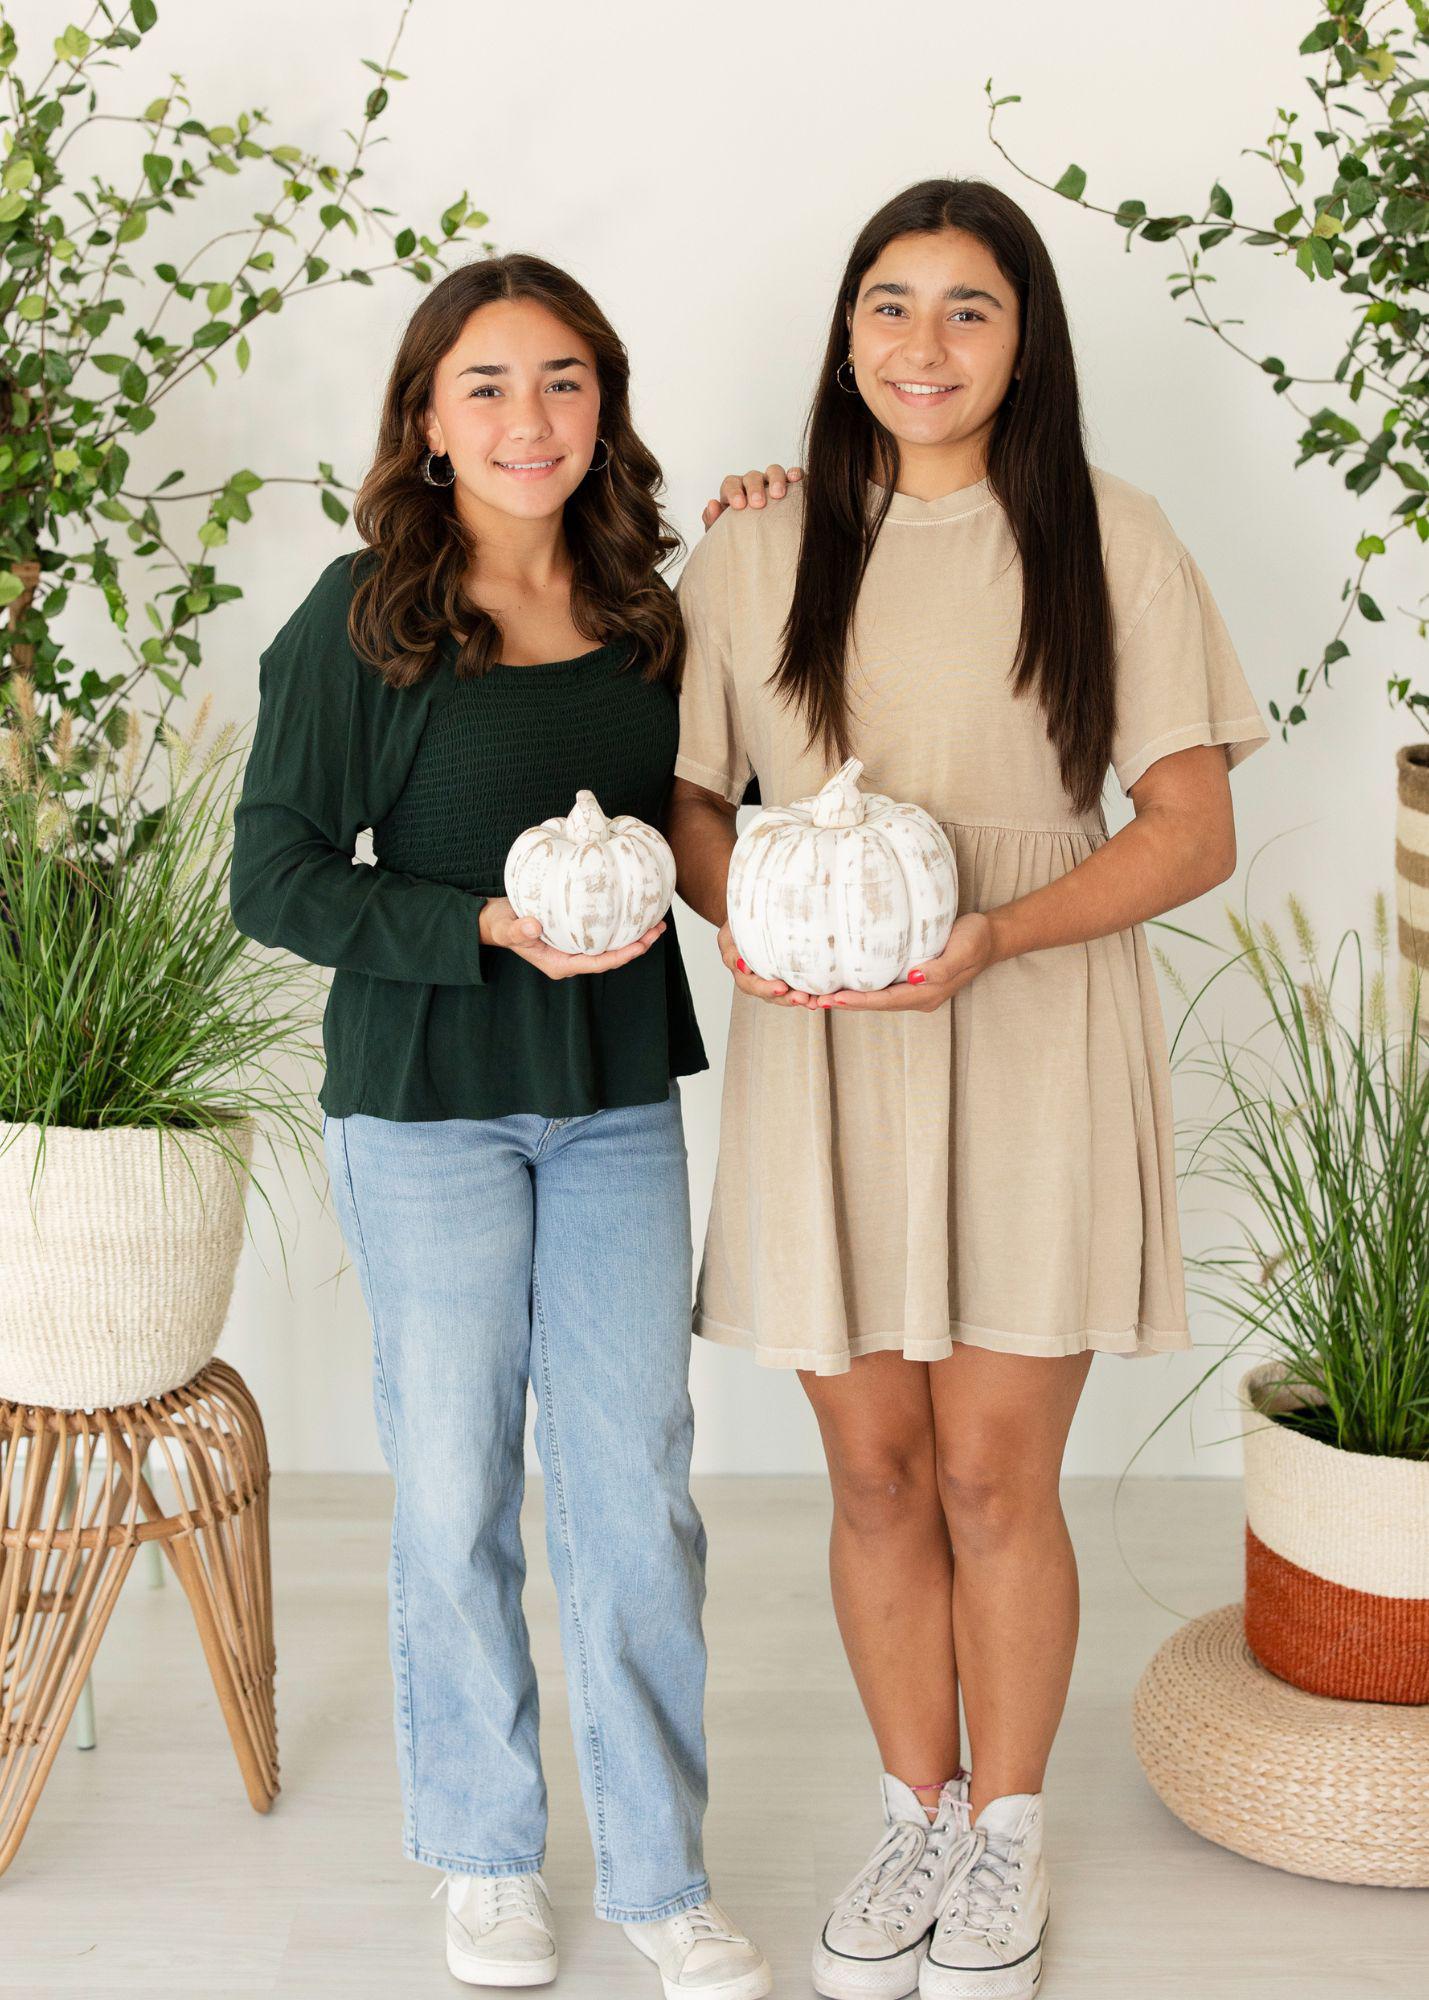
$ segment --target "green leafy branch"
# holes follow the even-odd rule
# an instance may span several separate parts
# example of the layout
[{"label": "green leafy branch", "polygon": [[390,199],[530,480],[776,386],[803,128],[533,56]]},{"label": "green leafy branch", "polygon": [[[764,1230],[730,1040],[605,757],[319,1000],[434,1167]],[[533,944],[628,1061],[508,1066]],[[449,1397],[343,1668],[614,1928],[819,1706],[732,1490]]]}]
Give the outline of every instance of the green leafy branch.
[{"label": "green leafy branch", "polygon": [[[245,374],[260,323],[299,296],[400,271],[422,285],[443,271],[453,240],[488,223],[463,192],[427,230],[405,224],[363,191],[375,128],[403,74],[393,63],[413,0],[404,0],[386,60],[362,59],[375,78],[342,161],[270,137],[268,112],[253,107],[214,124],[196,115],[181,77],[137,114],[100,108],[100,71],[114,71],[158,22],[154,0],[97,1],[84,25],[66,25],[37,84],[22,81],[17,33],[0,5],[0,604],[0,676],[23,671],[48,711],[69,710],[78,725],[73,771],[91,766],[100,746],[128,740],[127,700],[151,681],[162,696],[149,751],[202,655],[201,621],[243,593],[220,578],[216,560],[232,529],[253,519],[253,495],[269,485],[313,486],[326,517],[343,525],[352,488],[322,459],[312,475],[236,469],[215,486],[184,488],[182,468],[141,489],[130,480],[130,443],[161,419],[163,402],[200,371],[217,386],[220,366]],[[180,264],[162,257],[141,270],[134,247],[232,177],[264,181],[248,223],[214,233]],[[98,590],[128,666],[114,672],[70,658],[57,628],[73,587]],[[131,127],[137,163],[123,188],[99,173],[76,177],[65,154],[83,131],[102,122]],[[189,547],[171,512],[180,503],[199,514]],[[378,239],[373,254],[346,263],[347,239]],[[131,633],[131,593],[140,596],[147,634]],[[145,573],[137,590],[128,577],[134,563]]]},{"label": "green leafy branch", "polygon": [[[1225,186],[1214,180],[1203,214],[1155,213],[1138,197],[1104,208],[1086,199],[1086,170],[1073,163],[1054,184],[1025,172],[992,134],[999,106],[1022,101],[1016,94],[994,97],[991,77],[986,84],[991,142],[1024,178],[1117,223],[1131,242],[1177,245],[1183,266],[1166,279],[1174,300],[1189,295],[1198,310],[1185,316],[1265,374],[1302,422],[1296,468],[1315,458],[1340,466],[1347,491],[1362,497],[1387,473],[1403,491],[1378,524],[1355,540],[1357,565],[1341,589],[1342,613],[1316,664],[1298,669],[1293,703],[1284,715],[1275,700],[1267,704],[1284,737],[1303,720],[1313,691],[1352,650],[1347,635],[1354,612],[1374,624],[1385,615],[1364,584],[1369,565],[1405,532],[1429,541],[1429,357],[1422,300],[1429,278],[1429,130],[1421,107],[1429,78],[1409,67],[1429,46],[1429,4],[1424,0],[1322,0],[1322,17],[1300,43],[1299,54],[1325,59],[1306,80],[1320,114],[1311,136],[1320,150],[1321,192],[1308,193],[1305,142],[1294,133],[1300,114],[1281,107],[1265,147],[1242,149],[1269,164],[1289,205],[1270,219],[1240,222]],[[1206,293],[1216,276],[1204,266],[1208,255],[1230,239],[1290,257],[1308,282],[1334,282],[1352,304],[1345,345],[1329,376],[1296,373],[1276,354],[1255,354],[1230,334],[1243,321],[1216,314]],[[1394,673],[1385,682],[1391,708],[1398,705],[1429,735],[1429,691]],[[1303,407],[1291,392],[1295,386],[1342,388],[1350,405],[1370,405],[1371,421],[1357,424],[1342,407]],[[1370,35],[1378,16],[1404,4],[1413,26],[1389,25],[1378,40]],[[1429,630],[1422,597],[1414,607],[1400,607],[1423,639]]]}]

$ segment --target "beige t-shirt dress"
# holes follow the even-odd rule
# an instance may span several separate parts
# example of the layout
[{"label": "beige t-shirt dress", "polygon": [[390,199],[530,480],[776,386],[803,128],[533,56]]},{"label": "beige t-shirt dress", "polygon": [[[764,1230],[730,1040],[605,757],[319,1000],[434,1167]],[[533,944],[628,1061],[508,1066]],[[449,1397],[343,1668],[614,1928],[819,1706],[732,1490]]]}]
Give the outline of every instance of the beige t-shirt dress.
[{"label": "beige t-shirt dress", "polygon": [[[925,1363],[948,1357],[956,1341],[1007,1353],[1057,1357],[1090,1348],[1130,1356],[1190,1347],[1178,1218],[1170,1066],[1159,993],[1143,928],[1020,955],[987,968],[933,1014],[776,1007],[733,989],[717,1173],[693,1319],[698,1335],[751,1350],[761,1364],[841,1374],[856,1356],[889,1349]],[[985,479],[930,502],[895,493],[859,597],[848,686],[863,788],[919,804],[942,824],[956,851],[960,911],[994,909],[1062,876],[1109,837],[1103,810],[1075,815],[1036,699],[1013,697],[1010,680],[1021,615],[1021,567],[1008,520]],[[727,511],[691,552],[678,586],[688,637],[676,773],[737,803],[753,772],[766,806],[813,794],[831,773],[826,758],[808,749],[803,721],[768,690],[793,587],[804,489],[762,510]],[[1092,471],[1115,626],[1117,717],[1111,767],[1125,792],[1156,758],[1195,744],[1223,744],[1233,768],[1270,737],[1205,579],[1152,495],[1095,466]]]}]

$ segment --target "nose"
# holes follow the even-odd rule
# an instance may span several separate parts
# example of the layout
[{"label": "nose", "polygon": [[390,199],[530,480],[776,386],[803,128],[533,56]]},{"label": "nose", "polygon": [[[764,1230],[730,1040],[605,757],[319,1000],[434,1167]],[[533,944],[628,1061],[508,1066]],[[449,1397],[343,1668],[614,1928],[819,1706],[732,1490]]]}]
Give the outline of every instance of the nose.
[{"label": "nose", "polygon": [[536,395],[513,401],[508,410],[508,436],[514,441],[527,442],[544,439],[552,433],[546,404],[540,395]]}]

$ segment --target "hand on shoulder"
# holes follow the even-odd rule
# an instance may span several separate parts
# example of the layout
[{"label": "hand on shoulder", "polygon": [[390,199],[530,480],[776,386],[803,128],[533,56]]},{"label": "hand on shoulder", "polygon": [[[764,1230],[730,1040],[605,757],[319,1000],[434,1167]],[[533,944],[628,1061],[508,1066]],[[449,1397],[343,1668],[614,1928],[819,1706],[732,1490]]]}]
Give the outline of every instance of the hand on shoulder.
[{"label": "hand on shoulder", "polygon": [[708,501],[701,516],[704,528],[708,530],[723,513],[731,508],[737,511],[746,507],[763,508],[769,500],[784,499],[790,484],[799,482],[803,476],[802,468],[795,466],[786,469],[780,464],[770,464],[764,472],[750,471],[742,475],[730,474],[722,481],[718,498]]}]

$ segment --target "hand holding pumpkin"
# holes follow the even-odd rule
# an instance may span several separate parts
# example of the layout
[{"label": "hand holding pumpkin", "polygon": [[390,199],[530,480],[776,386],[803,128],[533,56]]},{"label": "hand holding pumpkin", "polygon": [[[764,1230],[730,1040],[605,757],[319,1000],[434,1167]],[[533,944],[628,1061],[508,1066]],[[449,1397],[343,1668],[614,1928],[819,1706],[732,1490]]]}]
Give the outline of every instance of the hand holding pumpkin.
[{"label": "hand holding pumpkin", "polygon": [[888,1010],[937,1011],[989,964],[995,962],[993,926],[986,912],[968,912],[956,919],[945,947],[938,957],[915,969],[908,979],[874,991],[842,990],[817,996],[812,1004],[820,1008],[833,1006],[880,1011]]},{"label": "hand holding pumpkin", "polygon": [[567,953],[544,941],[539,920],[519,916],[506,896],[486,900],[479,915],[479,933],[484,944],[511,949],[553,980],[612,970],[631,961],[649,949],[667,927],[663,919],[637,939],[617,949],[596,953]]}]

